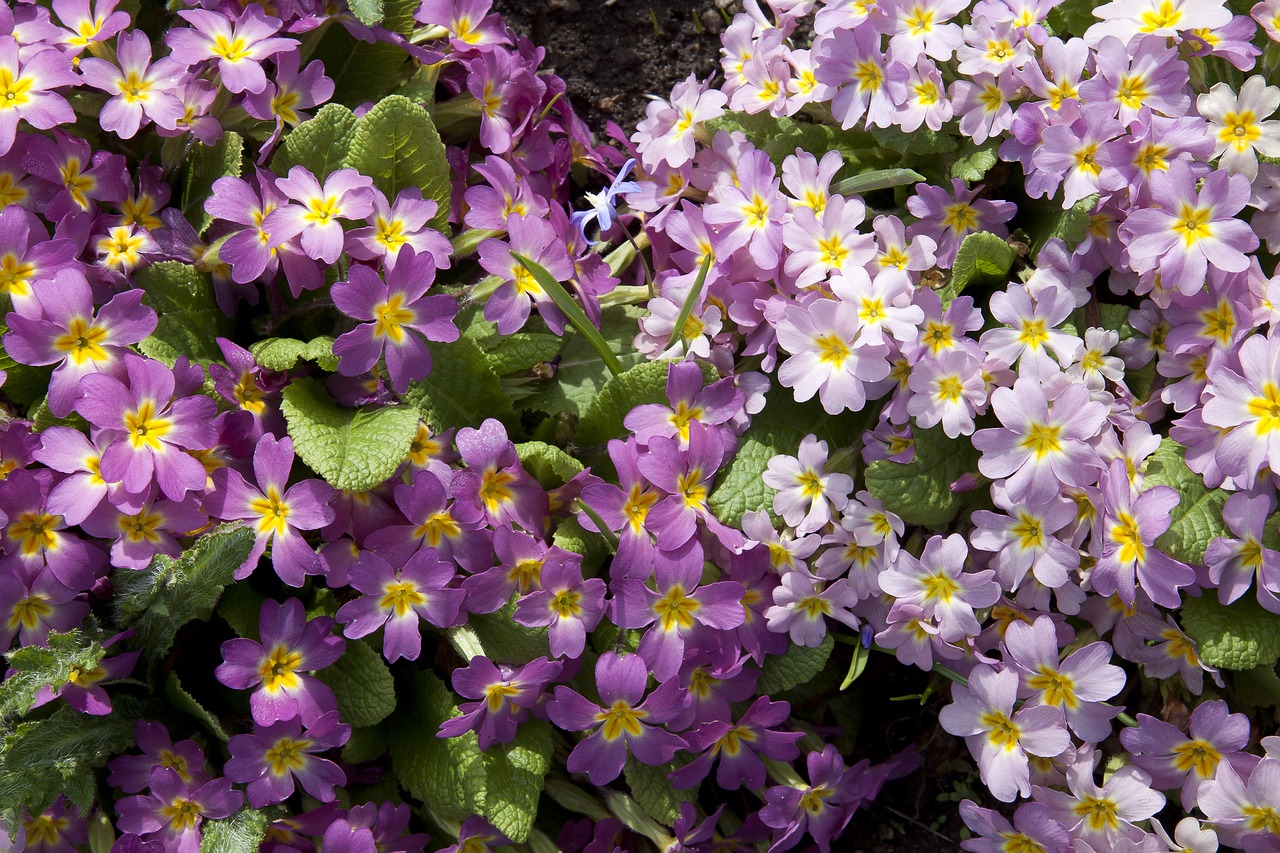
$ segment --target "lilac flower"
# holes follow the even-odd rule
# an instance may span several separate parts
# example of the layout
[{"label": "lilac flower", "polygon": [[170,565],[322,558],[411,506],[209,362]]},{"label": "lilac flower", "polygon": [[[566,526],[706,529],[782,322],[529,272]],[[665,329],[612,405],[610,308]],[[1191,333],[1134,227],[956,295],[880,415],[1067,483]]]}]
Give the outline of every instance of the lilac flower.
[{"label": "lilac flower", "polygon": [[634,407],[624,418],[624,426],[633,433],[636,441],[644,445],[655,436],[678,438],[682,447],[688,447],[690,423],[713,425],[725,424],[742,410],[744,399],[742,392],[736,388],[732,376],[719,380],[704,388],[703,371],[696,362],[672,363],[667,374],[666,393],[671,405],[645,404]]},{"label": "lilac flower", "polygon": [[175,396],[175,373],[156,361],[129,355],[123,360],[129,386],[112,376],[100,373],[89,374],[81,379],[81,387],[85,394],[76,404],[76,410],[97,428],[117,431],[117,438],[102,452],[101,477],[108,483],[120,482],[127,492],[136,494],[146,490],[153,477],[167,498],[180,502],[189,490],[203,490],[207,479],[205,467],[185,451],[205,449],[213,445],[216,438],[212,422],[216,410],[213,401],[204,396]]},{"label": "lilac flower", "polygon": [[688,79],[677,84],[672,90],[670,102],[654,100],[647,107],[645,119],[639,122],[634,138],[645,167],[654,168],[664,162],[671,167],[678,167],[693,160],[696,148],[694,134],[699,125],[722,115],[728,98],[724,93],[699,82],[692,73]]},{"label": "lilac flower", "polygon": [[780,514],[787,525],[796,528],[797,533],[803,534],[820,530],[832,519],[831,510],[844,510],[854,486],[852,478],[842,473],[828,473],[824,471],[828,456],[827,443],[807,434],[801,441],[797,457],[776,456],[769,460],[766,472],[761,476],[764,484],[779,491],[773,498],[773,510]]},{"label": "lilac flower", "polygon": [[1244,176],[1215,172],[1205,176],[1203,186],[1197,191],[1195,174],[1186,162],[1177,159],[1167,171],[1152,173],[1150,181],[1155,206],[1134,211],[1120,228],[1120,236],[1128,250],[1135,272],[1143,273],[1158,268],[1165,288],[1191,295],[1202,289],[1209,263],[1226,272],[1241,272],[1249,266],[1246,253],[1258,248],[1258,238],[1246,223],[1235,218],[1248,200],[1249,192],[1248,180]]},{"label": "lilac flower", "polygon": [[540,579],[541,588],[530,592],[519,599],[512,619],[519,624],[535,627],[547,627],[551,654],[555,657],[579,658],[583,653],[587,634],[596,628],[604,614],[605,582],[598,578],[583,579],[581,566],[575,562],[552,562],[542,568]]},{"label": "lilac flower", "polygon": [[48,406],[55,416],[66,417],[82,394],[80,379],[92,373],[124,374],[121,362],[128,345],[137,343],[155,330],[159,318],[152,309],[141,304],[143,290],[130,290],[116,295],[95,314],[93,294],[86,278],[78,270],[67,269],[56,272],[52,280],[43,281],[31,299],[15,300],[15,311],[5,318],[10,330],[4,337],[5,351],[18,363],[37,365],[56,364],[49,386]]},{"label": "lilac flower", "polygon": [[1164,37],[1176,37],[1183,30],[1201,29],[1216,30],[1231,21],[1231,12],[1219,1],[1195,2],[1184,0],[1114,0],[1093,10],[1093,15],[1102,21],[1094,24],[1084,34],[1085,42],[1094,46],[1107,36],[1114,36],[1123,44],[1128,44],[1136,34]]},{"label": "lilac flower", "polygon": [[384,526],[372,531],[364,541],[365,548],[377,553],[392,565],[402,565],[415,553],[424,548],[434,548],[443,560],[456,562],[467,571],[479,572],[492,564],[493,550],[485,519],[481,516],[463,524],[455,517],[449,500],[447,483],[453,480],[453,470],[445,468],[447,479],[443,482],[435,471],[429,469],[416,472],[411,483],[397,484],[394,490],[395,503],[409,524]]},{"label": "lilac flower", "polygon": [[308,622],[302,601],[291,598],[282,604],[269,599],[263,602],[260,613],[260,642],[244,638],[234,638],[223,643],[221,647],[224,662],[214,670],[218,680],[227,686],[239,690],[256,688],[249,701],[255,723],[265,726],[300,715],[304,725],[313,725],[323,714],[336,708],[336,701],[329,687],[307,673],[331,665],[342,655],[345,645],[342,639],[331,634],[334,619],[320,616]]},{"label": "lilac flower", "polygon": [[737,165],[737,183],[721,190],[715,201],[708,203],[703,210],[704,222],[714,226],[722,226],[718,233],[722,241],[717,250],[727,255],[746,246],[752,259],[761,270],[772,270],[778,266],[783,243],[783,218],[786,208],[774,167],[765,152],[751,150],[743,154]]},{"label": "lilac flower", "polygon": [[1226,429],[1214,454],[1217,463],[1226,474],[1237,478],[1246,489],[1252,487],[1257,471],[1280,463],[1280,337],[1251,335],[1239,348],[1240,372],[1219,361],[1209,368],[1207,395],[1203,408],[1203,419],[1207,425]]},{"label": "lilac flower", "polygon": [[1249,721],[1247,715],[1229,713],[1226,701],[1203,701],[1190,715],[1189,736],[1176,726],[1145,714],[1137,714],[1138,727],[1122,729],[1120,739],[1126,750],[1132,754],[1134,764],[1151,775],[1153,786],[1166,790],[1181,787],[1183,808],[1190,809],[1197,800],[1197,790],[1203,782],[1214,779],[1221,763],[1225,761],[1239,773],[1248,774],[1258,758],[1243,752],[1250,740]]},{"label": "lilac flower", "polygon": [[672,785],[679,788],[692,787],[706,777],[717,760],[716,782],[723,790],[734,790],[744,787],[755,790],[763,787],[766,780],[765,767],[761,756],[778,761],[793,761],[799,754],[797,743],[802,733],[774,731],[790,717],[790,705],[786,702],[773,702],[766,696],[759,696],[737,721],[717,720],[697,726],[686,735],[689,752],[699,753],[698,757],[671,774]]},{"label": "lilac flower", "polygon": [[1017,850],[1019,845],[1028,850],[1061,853],[1071,850],[1070,837],[1064,827],[1050,817],[1047,807],[1039,803],[1024,803],[1014,813],[1012,823],[998,811],[979,807],[972,800],[964,800],[959,807],[959,812],[966,825],[977,836],[961,842],[961,848],[972,853],[1007,853],[1010,849]]},{"label": "lilac flower", "polygon": [[645,699],[645,693],[649,672],[643,660],[637,655],[622,657],[607,651],[598,660],[595,671],[597,690],[606,707],[597,706],[567,686],[557,686],[553,700],[547,706],[547,714],[557,726],[568,731],[592,730],[591,734],[575,746],[566,764],[570,773],[584,773],[593,785],[604,785],[617,778],[622,771],[628,752],[645,765],[658,766],[670,760],[676,751],[686,747],[684,739],[659,727],[677,716],[690,699],[675,679],[664,682]]},{"label": "lilac flower", "polygon": [[344,745],[350,736],[352,727],[340,723],[337,711],[328,711],[304,729],[302,721],[297,717],[253,730],[250,734],[232,736],[227,746],[231,757],[224,767],[228,778],[240,784],[247,784],[248,804],[255,809],[283,801],[294,793],[296,779],[307,793],[321,802],[332,802],[335,797],[334,787],[346,784],[346,774],[334,763],[313,754]]},{"label": "lilac flower", "polygon": [[920,220],[906,230],[909,237],[927,236],[937,243],[936,255],[939,267],[949,268],[964,237],[976,231],[989,231],[1001,237],[1008,235],[1003,223],[1014,216],[1016,208],[1012,203],[977,198],[982,187],[967,189],[963,180],[953,179],[951,194],[941,188],[923,184],[916,184],[916,194],[907,201],[908,211]]},{"label": "lilac flower", "polygon": [[1196,796],[1198,807],[1213,824],[1223,842],[1234,847],[1262,850],[1274,849],[1280,834],[1280,821],[1276,817],[1280,812],[1280,760],[1268,757],[1264,759],[1244,778],[1233,769],[1230,763],[1220,763],[1214,778],[1201,783]]},{"label": "lilac flower", "polygon": [[818,394],[825,411],[834,415],[846,410],[858,411],[865,405],[867,397],[864,383],[878,382],[889,375],[888,348],[883,345],[864,344],[859,339],[861,325],[855,306],[850,302],[818,299],[805,306],[789,304],[777,330],[779,344],[792,354],[779,368],[778,379],[786,387],[793,388],[796,401],[805,401]]},{"label": "lilac flower", "polygon": [[441,723],[437,738],[458,737],[468,731],[476,731],[480,750],[485,752],[495,743],[509,743],[515,736],[519,724],[528,718],[528,712],[542,701],[548,684],[558,677],[563,663],[539,657],[521,666],[498,665],[484,656],[475,656],[466,667],[454,669],[452,679],[454,689],[462,696],[479,701],[459,705],[460,714]]},{"label": "lilac flower", "polygon": [[656,532],[659,549],[674,552],[694,539],[700,521],[729,547],[740,548],[742,540],[741,534],[721,523],[711,511],[708,501],[714,477],[734,448],[732,443],[727,443],[717,428],[691,423],[688,450],[682,451],[675,440],[662,437],[651,438],[648,454],[640,455],[636,464],[640,473],[666,494],[648,512],[645,522],[648,528]]},{"label": "lilac flower", "polygon": [[1187,68],[1174,49],[1155,39],[1141,39],[1130,48],[1120,39],[1110,37],[1101,39],[1096,48],[1097,74],[1080,85],[1080,97],[1095,110],[1105,104],[1112,115],[1116,109],[1121,123],[1128,124],[1140,116],[1144,108],[1171,117],[1183,116],[1190,108],[1190,99],[1186,92],[1188,80]]},{"label": "lilac flower", "polygon": [[347,280],[336,283],[331,291],[334,304],[347,315],[363,322],[337,339],[333,348],[339,359],[339,372],[347,377],[366,374],[384,353],[392,387],[398,393],[404,393],[411,381],[424,379],[431,371],[431,354],[424,341],[449,342],[458,340],[459,332],[453,321],[458,309],[455,299],[446,294],[425,295],[435,278],[435,264],[430,254],[416,254],[411,248],[405,247],[399,250],[394,266],[387,272],[385,281],[367,266],[352,265]]},{"label": "lilac flower", "polygon": [[941,638],[948,642],[960,641],[967,636],[976,636],[981,629],[973,610],[991,606],[999,599],[1000,589],[994,581],[994,571],[965,572],[964,566],[968,556],[968,548],[961,534],[953,534],[945,538],[935,535],[928,540],[918,560],[905,551],[900,551],[891,567],[880,575],[879,582],[882,589],[899,600],[920,606],[931,617],[937,619]]},{"label": "lilac flower", "polygon": [[814,647],[820,645],[827,632],[825,617],[831,617],[853,629],[859,628],[860,620],[852,611],[861,599],[857,591],[851,588],[847,579],[841,578],[829,583],[822,582],[802,570],[785,573],[778,586],[773,589],[773,604],[765,612],[769,631],[777,633],[789,632],[791,641],[801,646]]},{"label": "lilac flower", "polygon": [[1254,496],[1241,492],[1228,497],[1222,512],[1223,519],[1227,526],[1239,539],[1217,538],[1205,549],[1204,562],[1209,571],[1209,578],[1218,589],[1220,603],[1227,604],[1241,597],[1256,580],[1256,596],[1261,605],[1272,612],[1280,613],[1280,553],[1261,545],[1267,518],[1274,506],[1274,498],[1268,493]]},{"label": "lilac flower", "polygon": [[189,853],[200,849],[200,827],[204,819],[219,819],[228,817],[240,807],[244,799],[241,793],[233,789],[231,780],[225,777],[214,779],[194,788],[185,783],[173,768],[157,767],[150,772],[150,794],[125,797],[117,801],[118,826],[122,831],[163,842],[166,849]]},{"label": "lilac flower", "polygon": [[1070,738],[1058,709],[1046,706],[1026,706],[1014,712],[1019,677],[1012,669],[998,670],[980,663],[970,673],[967,687],[954,685],[952,689],[953,703],[941,709],[939,719],[942,727],[951,734],[964,737],[971,752],[978,760],[981,777],[993,796],[1003,802],[1013,802],[1018,795],[1029,796],[1031,791],[1028,755],[1050,757],[1058,755],[1070,745]]},{"label": "lilac flower", "polygon": [[246,112],[255,118],[274,122],[276,128],[264,145],[260,164],[273,148],[285,126],[293,127],[311,117],[304,110],[325,103],[333,96],[335,82],[324,75],[324,64],[317,60],[310,62],[304,70],[299,70],[301,59],[299,50],[290,50],[276,56],[274,81],[268,83],[262,90],[247,94],[244,104]]},{"label": "lilac flower", "polygon": [[856,776],[853,769],[846,768],[835,746],[827,744],[821,753],[814,751],[807,754],[806,763],[809,780],[808,784],[774,786],[765,791],[765,804],[760,813],[761,822],[774,829],[773,851],[787,850],[799,843],[806,833],[823,853],[829,853],[831,840],[842,831],[853,813],[848,805],[859,798],[862,792],[854,783]]},{"label": "lilac flower", "polygon": [[99,120],[103,129],[116,133],[121,139],[130,139],[137,133],[144,117],[158,122],[173,123],[183,112],[183,104],[169,90],[184,69],[176,62],[166,57],[152,65],[152,52],[149,37],[141,31],[128,31],[118,35],[116,49],[119,68],[104,60],[92,57],[80,61],[79,68],[86,83],[111,95],[101,112]]},{"label": "lilac flower", "polygon": [[485,304],[485,318],[496,323],[500,334],[507,335],[519,330],[527,322],[532,306],[537,305],[540,314],[554,333],[562,335],[566,320],[547,294],[528,270],[513,257],[513,251],[542,266],[559,282],[568,281],[575,273],[563,240],[558,238],[550,224],[542,219],[513,215],[507,218],[508,243],[495,238],[483,241],[478,248],[481,266],[488,272],[502,278],[503,282]]},{"label": "lilac flower", "polygon": [[808,288],[828,279],[834,274],[861,275],[861,268],[876,255],[874,237],[858,233],[858,225],[862,223],[865,213],[865,206],[857,199],[838,196],[831,199],[818,210],[807,205],[797,204],[790,220],[783,224],[783,243],[789,251],[784,264],[784,272],[796,277],[795,287]]},{"label": "lilac flower", "polygon": [[158,499],[153,494],[136,511],[123,511],[109,504],[102,504],[80,523],[84,531],[102,541],[112,541],[111,562],[113,566],[144,570],[157,552],[176,557],[184,549],[176,536],[188,536],[204,527],[209,518],[200,510],[193,496],[179,502]]},{"label": "lilac flower", "polygon": [[49,630],[68,631],[79,625],[88,611],[88,603],[80,598],[80,591],[68,588],[58,580],[50,569],[45,568],[35,573],[20,571],[8,571],[0,574],[0,650],[7,650],[17,635],[21,645],[41,645],[46,642]]},{"label": "lilac flower", "polygon": [[[1010,285],[1005,291],[992,294],[990,306],[993,317],[1010,327],[990,329],[982,335],[979,344],[991,358],[1010,365],[1017,361],[1019,376],[1046,378],[1068,364],[1078,344],[1078,339],[1056,328],[1074,311],[1074,301],[1065,289],[1057,286],[1046,286],[1033,298],[1025,286]],[[1057,357],[1057,364],[1049,353],[1050,349]]]},{"label": "lilac flower", "polygon": [[15,304],[33,299],[33,284],[37,281],[46,281],[55,277],[58,271],[74,266],[72,259],[79,252],[76,243],[64,237],[52,239],[38,217],[17,204],[11,204],[0,210],[0,293],[8,294]]},{"label": "lilac flower", "polygon": [[266,15],[261,6],[249,5],[233,20],[220,13],[202,10],[183,10],[178,14],[193,27],[169,30],[166,40],[174,60],[190,66],[208,59],[217,60],[221,85],[232,93],[261,92],[269,84],[260,63],[273,55],[293,49],[297,45],[293,39],[274,36],[280,30],[281,20]]},{"label": "lilac flower", "polygon": [[967,350],[953,349],[942,354],[938,359],[924,358],[915,364],[908,379],[908,387],[913,393],[907,404],[907,411],[922,428],[931,428],[941,422],[945,435],[954,439],[962,435],[971,435],[974,429],[974,417],[987,400],[987,389],[981,373],[979,361]]},{"label": "lilac flower", "polygon": [[301,165],[290,168],[288,177],[275,179],[275,186],[289,198],[299,203],[278,207],[266,215],[260,226],[270,235],[270,247],[276,247],[299,235],[301,246],[309,257],[331,265],[337,261],[343,250],[344,234],[340,219],[363,219],[373,212],[373,180],[349,168],[339,169],[327,176],[322,183]]},{"label": "lilac flower", "polygon": [[374,190],[374,210],[369,219],[372,225],[354,229],[346,234],[346,251],[354,258],[362,260],[381,260],[388,271],[394,268],[402,248],[407,246],[419,255],[429,255],[434,261],[437,269],[450,267],[452,248],[447,238],[429,225],[438,208],[437,202],[432,199],[424,199],[418,187],[408,187],[399,191],[393,204],[378,190]]},{"label": "lilac flower", "polygon": [[421,650],[420,619],[439,628],[448,628],[458,622],[458,612],[464,598],[464,591],[446,587],[455,576],[454,565],[442,561],[435,550],[425,548],[410,556],[402,568],[396,569],[376,554],[366,550],[349,570],[349,584],[364,595],[343,605],[336,614],[337,620],[344,625],[343,634],[354,639],[366,636],[384,626],[383,655],[392,662],[402,657],[416,661]]},{"label": "lilac flower", "polygon": [[1150,787],[1151,777],[1133,765],[1122,767],[1109,776],[1101,787],[1093,779],[1093,755],[1072,764],[1067,770],[1068,793],[1037,786],[1033,789],[1036,800],[1048,806],[1052,816],[1077,838],[1089,843],[1095,849],[1112,849],[1120,838],[1138,834],[1135,824],[1151,817],[1165,807],[1165,796]]},{"label": "lilac flower", "polygon": [[881,49],[881,35],[874,27],[862,27],[852,30],[836,30],[830,36],[817,40],[813,49],[816,79],[819,83],[840,87],[831,102],[831,112],[844,129],[851,129],[865,117],[865,124],[887,128],[892,122],[898,105],[904,101],[909,70],[907,63],[891,60]]},{"label": "lilac flower", "polygon": [[64,86],[75,87],[79,82],[70,60],[59,51],[48,47],[40,47],[30,51],[21,51],[18,42],[10,35],[0,35],[0,156],[9,153],[14,146],[18,122],[23,121],[38,129],[46,129],[75,121],[75,115],[67,101],[51,90]]},{"label": "lilac flower", "polygon": [[134,737],[137,747],[143,751],[141,755],[124,755],[113,758],[109,765],[110,771],[107,783],[128,793],[139,793],[150,786],[150,772],[158,766],[175,770],[182,784],[201,786],[211,779],[206,771],[204,753],[194,740],[185,740],[174,743],[163,724],[139,720],[134,726]]},{"label": "lilac flower", "polygon": [[1068,582],[1070,572],[1079,566],[1080,554],[1056,535],[1077,519],[1077,511],[1073,502],[1058,498],[1044,504],[1020,504],[1009,499],[1007,489],[993,485],[992,494],[994,504],[1008,515],[1001,515],[983,510],[975,511],[971,517],[976,529],[970,534],[970,540],[975,548],[996,554],[993,565],[1002,588],[1014,592],[1022,585],[1028,571],[1032,571],[1037,582],[1046,587],[1057,589]]},{"label": "lilac flower", "polygon": [[307,574],[318,574],[319,566],[315,551],[304,540],[302,531],[322,529],[334,520],[335,514],[328,505],[334,493],[328,484],[316,479],[305,480],[286,488],[294,460],[293,442],[288,436],[278,441],[269,433],[259,440],[253,452],[253,468],[257,486],[251,485],[239,472],[229,468],[219,468],[212,476],[214,488],[205,498],[205,505],[215,517],[230,520],[247,520],[254,527],[256,535],[254,547],[235,575],[239,580],[248,577],[256,567],[268,544],[272,546],[272,564],[277,574],[290,586],[301,587]]},{"label": "lilac flower", "polygon": [[[586,485],[581,498],[598,513],[610,530],[621,533],[618,548],[610,568],[613,577],[634,577],[647,578],[654,561],[654,545],[647,525],[649,513],[662,496],[637,468],[640,450],[634,438],[625,441],[610,440],[607,446],[610,459],[617,473],[618,485],[603,482]],[[594,530],[594,522],[584,516],[586,525]],[[645,407],[637,407],[632,414],[639,412]]]}]

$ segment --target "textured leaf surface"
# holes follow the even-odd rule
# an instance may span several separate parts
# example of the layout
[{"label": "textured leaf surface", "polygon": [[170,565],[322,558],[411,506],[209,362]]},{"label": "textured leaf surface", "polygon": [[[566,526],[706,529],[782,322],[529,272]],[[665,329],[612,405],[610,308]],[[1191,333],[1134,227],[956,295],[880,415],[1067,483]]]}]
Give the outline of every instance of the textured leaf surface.
[{"label": "textured leaf surface", "polygon": [[56,691],[68,682],[74,673],[92,672],[104,656],[103,646],[77,629],[67,632],[50,631],[45,646],[31,645],[21,646],[5,654],[10,671],[0,686],[0,721],[14,714],[22,714],[29,710],[41,688],[47,686]]},{"label": "textured leaf surface", "polygon": [[484,812],[486,772],[474,731],[455,738],[436,738],[439,724],[458,713],[452,695],[439,678],[428,672],[418,672],[412,678],[410,692],[391,724],[390,749],[394,771],[402,786],[428,806],[441,819],[460,821]]},{"label": "textured leaf surface", "polygon": [[389,199],[394,200],[399,191],[408,187],[419,187],[424,198],[435,199],[439,207],[432,224],[437,230],[446,231],[450,201],[450,169],[445,154],[445,148],[427,111],[404,96],[392,95],[380,101],[357,122],[345,164],[372,179]]},{"label": "textured leaf surface", "polygon": [[384,13],[383,0],[348,0],[349,7],[358,20],[368,26],[373,26],[381,21]]},{"label": "textured leaf surface", "polygon": [[404,397],[405,401],[416,407],[422,418],[436,433],[454,427],[477,426],[486,418],[509,419],[513,414],[510,398],[476,342],[467,336],[448,344],[428,343],[433,359],[432,373],[423,381],[412,383]]},{"label": "textured leaf surface", "polygon": [[525,470],[545,488],[550,489],[565,484],[584,469],[583,463],[558,447],[538,441],[515,444],[516,453]]},{"label": "textured leaf surface", "polygon": [[269,820],[264,812],[245,807],[228,818],[220,820],[207,820],[202,823],[200,849],[202,853],[256,853],[265,837]]},{"label": "textured leaf surface", "polygon": [[998,284],[1006,281],[1016,255],[1014,251],[1005,240],[989,232],[978,232],[967,236],[961,244],[952,267],[952,278],[946,290],[951,297],[959,295],[970,286],[983,283]]},{"label": "textured leaf surface", "polygon": [[255,537],[253,530],[238,523],[221,525],[198,538],[193,546],[176,558],[158,554],[145,570],[118,569],[111,575],[115,592],[113,603],[117,623],[122,627],[133,627],[137,632],[133,642],[145,658],[158,659],[167,653],[179,628],[194,618],[206,618],[218,601],[225,586],[232,581],[235,570],[243,564],[252,549]]},{"label": "textured leaf surface", "polygon": [[1172,487],[1179,493],[1181,499],[1171,512],[1172,522],[1168,530],[1156,539],[1155,545],[1175,559],[1191,564],[1203,563],[1205,549],[1215,538],[1233,536],[1223,522],[1222,511],[1229,493],[1221,489],[1208,489],[1201,477],[1186,466],[1184,448],[1174,440],[1165,438],[1147,463],[1144,488],[1160,485]]},{"label": "textured leaf surface", "polygon": [[550,725],[541,719],[532,718],[521,724],[513,741],[508,744],[496,744],[484,753],[483,762],[487,781],[484,814],[492,825],[518,844],[528,837],[534,821],[546,775],[550,769],[553,743]]},{"label": "textured leaf surface", "polygon": [[230,332],[229,320],[217,306],[211,281],[193,266],[173,261],[161,261],[134,273],[134,283],[146,293],[142,301],[158,313],[158,324],[154,333],[138,345],[143,353],[171,365],[178,355],[205,362],[223,359],[215,339]]},{"label": "textured leaf surface", "polygon": [[165,697],[172,706],[188,714],[200,722],[207,730],[224,743],[229,740],[229,736],[215,715],[200,704],[182,685],[176,673],[171,671],[166,680],[164,690]]},{"label": "textured leaf surface", "polygon": [[299,361],[312,361],[325,370],[332,371],[337,369],[338,359],[333,353],[334,338],[328,336],[319,336],[307,342],[290,338],[269,338],[254,343],[249,349],[259,365],[265,369],[275,371],[285,371],[293,369]]},{"label": "textured leaf surface", "polygon": [[494,372],[500,376],[524,372],[539,363],[551,361],[559,352],[563,342],[560,338],[549,333],[535,332],[518,332],[507,336],[496,335],[485,340],[482,345],[490,365]]},{"label": "textured leaf surface", "polygon": [[621,438],[628,433],[623,424],[624,417],[637,405],[668,402],[665,390],[670,361],[652,361],[639,364],[608,380],[583,413],[576,436],[577,443],[584,447],[599,446],[613,438]]},{"label": "textured leaf surface", "polygon": [[546,628],[529,627],[516,623],[513,618],[516,605],[514,597],[502,608],[490,614],[473,614],[468,617],[468,625],[474,632],[488,657],[499,662],[513,664],[524,664],[538,657],[550,657],[549,643]]},{"label": "textured leaf surface", "polygon": [[680,803],[692,802],[698,788],[674,789],[667,777],[676,766],[672,763],[656,766],[647,765],[628,755],[624,769],[624,775],[633,799],[655,820],[666,825],[672,825],[679,817]]},{"label": "textured leaf surface", "polygon": [[1276,616],[1265,610],[1251,597],[1241,598],[1229,605],[1223,605],[1206,594],[1200,598],[1185,598],[1180,614],[1182,626],[1189,637],[1196,641],[1201,659],[1209,665],[1232,670],[1246,670],[1265,665],[1274,665],[1280,657],[1280,633],[1277,629]]},{"label": "textured leaf surface", "polygon": [[792,644],[783,655],[766,657],[758,684],[758,692],[762,695],[775,695],[812,679],[824,668],[834,646],[833,634],[828,633],[818,647],[805,647]]},{"label": "textured leaf surface", "polygon": [[409,406],[368,406],[353,410],[340,408],[328,395],[321,384],[312,379],[297,379],[284,389],[281,407],[298,455],[310,468],[339,490],[365,491],[387,480],[405,459],[418,426],[418,411]]},{"label": "textured leaf surface", "polygon": [[914,430],[916,454],[912,461],[904,464],[888,460],[876,460],[867,469],[865,479],[868,490],[906,523],[939,528],[951,521],[964,505],[965,495],[951,492],[950,485],[962,475],[976,470],[978,454],[967,440],[955,441],[948,439],[939,426],[928,430]]},{"label": "textured leaf surface", "polygon": [[856,130],[844,130],[827,125],[801,122],[785,117],[773,117],[766,113],[750,114],[739,112],[730,112],[708,123],[708,130],[741,131],[759,149],[765,152],[779,169],[787,156],[794,155],[797,149],[819,153],[837,149],[849,164],[872,167],[888,164],[877,150],[876,138],[864,131]]},{"label": "textured leaf surface", "polygon": [[1066,244],[1068,251],[1073,250],[1087,235],[1092,212],[1100,197],[1095,194],[1082,199],[1069,208],[1063,209],[1057,200],[1035,201],[1025,209],[1029,219],[1027,230],[1032,239],[1032,250],[1037,251],[1050,239],[1059,238]]},{"label": "textured leaf surface", "polygon": [[[547,382],[529,399],[527,406],[555,415],[565,413],[581,417],[609,380],[610,374],[599,356],[584,337],[575,331],[566,328],[564,343],[555,378]],[[643,354],[635,350],[633,342],[639,330],[638,319],[645,312],[634,306],[616,306],[602,311],[601,335],[625,371],[646,360]]]},{"label": "textured leaf surface", "polygon": [[187,163],[182,181],[181,207],[183,215],[195,226],[198,233],[203,234],[212,222],[213,216],[205,212],[203,206],[206,199],[210,196],[213,183],[223,177],[239,177],[242,171],[243,139],[240,134],[228,130],[214,146],[196,146]]},{"label": "textured leaf surface", "polygon": [[342,721],[353,726],[370,726],[379,723],[394,711],[396,703],[394,682],[389,669],[381,656],[362,640],[347,639],[344,655],[332,665],[317,672],[316,677],[333,689]]},{"label": "textured leaf surface", "polygon": [[271,162],[272,171],[279,175],[286,175],[292,166],[302,166],[322,179],[342,166],[348,152],[357,120],[351,111],[338,103],[332,103],[324,106],[310,119],[300,124],[286,135]]},{"label": "textured leaf surface", "polygon": [[957,178],[970,182],[974,182],[982,180],[990,169],[995,166],[998,161],[996,150],[996,143],[992,141],[980,146],[974,145],[971,140],[965,139],[959,152],[950,163],[950,177]]}]

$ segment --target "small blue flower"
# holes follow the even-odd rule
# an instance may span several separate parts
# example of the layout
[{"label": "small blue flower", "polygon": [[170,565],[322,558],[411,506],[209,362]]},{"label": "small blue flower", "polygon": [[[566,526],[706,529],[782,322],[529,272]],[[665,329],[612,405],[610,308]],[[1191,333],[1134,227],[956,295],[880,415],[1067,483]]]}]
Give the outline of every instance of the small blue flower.
[{"label": "small blue flower", "polygon": [[635,158],[626,161],[607,189],[597,193],[586,193],[586,199],[590,205],[590,209],[572,213],[572,221],[579,229],[585,242],[594,244],[601,241],[588,238],[585,227],[592,221],[596,221],[598,228],[598,234],[603,234],[609,230],[613,223],[617,195],[636,191],[640,188],[638,182],[625,180],[635,164]]}]

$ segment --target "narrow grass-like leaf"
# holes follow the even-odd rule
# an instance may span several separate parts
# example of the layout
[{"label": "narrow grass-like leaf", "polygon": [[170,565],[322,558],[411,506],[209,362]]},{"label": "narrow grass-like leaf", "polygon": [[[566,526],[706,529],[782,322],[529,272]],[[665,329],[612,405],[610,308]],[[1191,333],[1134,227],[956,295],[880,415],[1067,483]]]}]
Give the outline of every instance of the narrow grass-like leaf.
[{"label": "narrow grass-like leaf", "polygon": [[511,256],[530,273],[570,322],[588,341],[600,356],[603,362],[613,375],[620,375],[623,371],[621,364],[605,342],[599,331],[591,322],[582,309],[558,281],[543,267],[530,259],[513,252]]},{"label": "narrow grass-like leaf", "polygon": [[685,325],[692,313],[694,306],[700,298],[713,259],[712,252],[707,252],[700,265],[698,274],[682,306],[672,330],[671,337],[668,342],[668,348],[675,344],[677,337],[687,344],[688,340],[684,331]]},{"label": "narrow grass-like leaf", "polygon": [[923,176],[913,170],[904,168],[892,168],[864,172],[839,181],[832,185],[831,193],[843,195],[860,194],[877,190],[909,185],[926,180]]}]

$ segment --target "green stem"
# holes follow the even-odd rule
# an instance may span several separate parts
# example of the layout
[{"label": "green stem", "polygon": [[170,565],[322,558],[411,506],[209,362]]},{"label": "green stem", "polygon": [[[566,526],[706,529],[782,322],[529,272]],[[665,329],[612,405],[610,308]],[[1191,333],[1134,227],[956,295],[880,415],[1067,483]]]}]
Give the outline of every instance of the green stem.
[{"label": "green stem", "polygon": [[697,276],[686,298],[676,319],[668,344],[668,349],[673,346],[678,340],[684,343],[687,349],[688,337],[685,333],[685,326],[693,311],[695,304],[699,301],[712,261],[712,253],[708,251],[701,262]]},{"label": "green stem", "polygon": [[513,251],[511,256],[528,271],[575,328],[582,334],[597,352],[606,366],[615,377],[623,372],[621,364],[598,330],[587,317],[582,309],[562,285],[543,266]]},{"label": "green stem", "polygon": [[618,537],[608,526],[597,512],[589,505],[580,499],[576,499],[574,504],[582,512],[595,524],[597,531],[606,541],[609,545],[612,553],[616,553],[619,545]]}]

